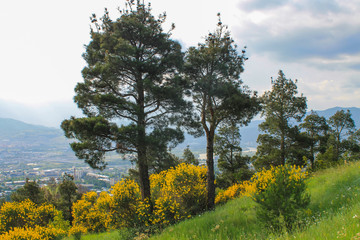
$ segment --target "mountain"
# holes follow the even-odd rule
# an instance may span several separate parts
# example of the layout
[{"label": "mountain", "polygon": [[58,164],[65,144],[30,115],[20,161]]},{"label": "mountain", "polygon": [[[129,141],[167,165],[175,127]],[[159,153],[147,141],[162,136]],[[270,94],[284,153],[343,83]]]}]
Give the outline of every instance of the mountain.
[{"label": "mountain", "polygon": [[30,149],[27,150],[35,150],[43,151],[43,150],[55,148],[64,150],[68,148],[58,144],[64,144],[68,145],[63,133],[60,129],[45,127],[44,126],[28,124],[17,120],[6,118],[0,118],[0,142],[2,147],[14,148],[17,145],[26,146]]},{"label": "mountain", "polygon": [[[6,160],[33,161],[37,159],[50,159],[53,161],[65,161],[70,162],[77,159],[69,146],[69,140],[65,138],[62,130],[55,128],[29,124],[17,120],[6,118],[0,118],[0,162]],[[254,120],[240,129],[241,137],[241,146],[244,151],[253,150],[257,145],[256,141],[259,133],[258,126],[264,120]],[[171,151],[180,157],[187,145],[197,155],[202,154],[206,152],[206,141],[205,137],[195,138],[189,134],[185,134],[185,141]],[[353,107],[349,108],[334,107],[329,109],[316,111],[320,116],[324,116],[327,119],[338,111],[343,109],[345,110],[349,109],[358,129],[360,126],[360,108]],[[78,163],[82,161],[77,160]]]},{"label": "mountain", "polygon": [[69,141],[64,136],[63,132],[59,129],[29,124],[17,120],[6,118],[0,118],[0,165],[13,162],[18,163],[51,162],[70,162],[76,159],[69,145]]},{"label": "mountain", "polygon": [[352,119],[354,120],[356,127],[358,130],[360,127],[360,108],[353,107],[347,108],[339,107],[335,107],[329,109],[316,111],[319,115],[324,117],[327,119],[333,115],[338,111],[343,110],[348,110],[350,111],[352,115]]},{"label": "mountain", "polygon": [[78,109],[76,105],[73,101],[66,101],[52,102],[44,104],[38,105],[28,105],[11,101],[5,100],[0,99],[0,118],[9,118],[32,124],[58,128],[63,120],[71,117],[69,116],[82,116],[81,110]]}]

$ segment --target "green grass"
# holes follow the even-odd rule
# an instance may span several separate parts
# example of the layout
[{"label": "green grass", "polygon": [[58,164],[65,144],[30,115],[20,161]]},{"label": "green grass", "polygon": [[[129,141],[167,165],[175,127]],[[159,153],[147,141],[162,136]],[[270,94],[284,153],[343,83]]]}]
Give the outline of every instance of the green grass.
[{"label": "green grass", "polygon": [[[81,236],[81,240],[97,240],[101,239],[112,240],[122,240],[133,239],[133,233],[132,233],[129,231],[124,230],[120,230],[118,231],[114,231],[101,233],[95,234],[88,234]],[[75,240],[75,238],[73,237],[69,237],[67,238],[62,239],[64,240]]]},{"label": "green grass", "polygon": [[315,173],[308,181],[308,190],[311,195],[311,202],[308,210],[309,216],[305,221],[305,226],[301,229],[296,229],[292,234],[284,233],[280,235],[274,235],[265,231],[265,227],[258,222],[255,216],[255,204],[248,198],[242,198],[231,201],[223,206],[217,208],[214,212],[206,213],[200,217],[196,217],[165,229],[162,233],[151,238],[155,240],[178,239],[253,239],[341,239],[350,239],[360,232],[360,162],[325,170]]},{"label": "green grass", "polygon": [[[305,224],[302,228],[295,229],[292,233],[272,234],[266,231],[266,227],[259,222],[256,218],[255,209],[255,204],[251,199],[246,197],[233,200],[222,206],[218,206],[215,211],[205,213],[164,229],[161,234],[155,235],[149,238],[155,240],[179,240],[198,239],[211,240],[215,239],[220,240],[231,239],[310,239],[360,239],[360,162],[350,164],[317,172],[312,175],[307,182],[308,190],[311,195],[311,202],[307,211],[308,215],[307,219],[303,220]],[[131,232],[124,232],[115,231],[108,233],[88,235],[80,238],[84,240],[99,239],[130,239]]]}]

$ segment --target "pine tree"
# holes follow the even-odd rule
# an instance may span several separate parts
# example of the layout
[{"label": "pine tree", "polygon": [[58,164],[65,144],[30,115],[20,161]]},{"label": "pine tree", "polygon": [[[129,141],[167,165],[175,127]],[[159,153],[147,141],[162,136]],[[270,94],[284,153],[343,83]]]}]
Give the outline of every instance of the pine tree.
[{"label": "pine tree", "polygon": [[185,70],[186,76],[192,87],[192,96],[195,107],[195,112],[200,121],[207,140],[206,152],[207,156],[206,162],[208,170],[207,175],[208,209],[214,208],[215,192],[214,153],[214,143],[215,131],[220,122],[232,120],[240,124],[247,124],[258,111],[259,106],[256,94],[253,94],[248,88],[241,86],[240,73],[243,72],[243,65],[246,58],[244,49],[240,55],[237,51],[237,47],[234,43],[226,26],[222,24],[219,18],[218,27],[214,33],[210,33],[206,38],[205,43],[199,43],[197,47],[193,47],[189,48],[185,56]]},{"label": "pine tree", "polygon": [[301,143],[297,140],[300,133],[298,128],[292,126],[291,121],[292,120],[299,122],[303,117],[305,115],[307,106],[306,99],[303,95],[297,96],[297,80],[293,81],[285,77],[284,73],[280,69],[278,78],[274,80],[272,78],[272,90],[264,93],[262,97],[263,101],[263,110],[262,115],[265,116],[265,121],[259,125],[259,129],[265,134],[259,134],[257,141],[259,144],[257,148],[257,152],[254,157],[255,161],[254,165],[258,168],[283,165],[288,161],[299,162],[299,154],[290,150],[296,150],[300,147],[293,147]]},{"label": "pine tree", "polygon": [[62,126],[67,138],[77,139],[71,145],[77,157],[86,161],[92,168],[104,169],[106,165],[104,158],[107,152],[115,151],[119,153],[134,156],[139,173],[139,182],[142,198],[150,198],[150,190],[148,166],[148,148],[164,150],[167,144],[176,144],[184,139],[180,128],[170,128],[169,125],[176,126],[176,121],[189,106],[183,99],[184,83],[178,72],[183,62],[183,55],[180,44],[170,38],[170,32],[164,32],[162,26],[166,18],[166,13],[156,18],[152,15],[150,4],[146,6],[142,1],[127,0],[127,8],[120,11],[120,17],[112,21],[106,8],[103,17],[98,20],[94,14],[90,21],[95,25],[91,31],[91,41],[86,47],[86,51],[83,56],[87,65],[82,71],[84,82],[78,83],[75,89],[76,94],[75,101],[86,117],[80,118],[73,118],[63,121]]}]

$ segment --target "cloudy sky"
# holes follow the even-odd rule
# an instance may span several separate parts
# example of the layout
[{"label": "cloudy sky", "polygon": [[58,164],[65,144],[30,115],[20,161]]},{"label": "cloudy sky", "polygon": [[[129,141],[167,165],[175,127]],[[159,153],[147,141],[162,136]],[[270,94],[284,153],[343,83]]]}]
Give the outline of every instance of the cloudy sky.
[{"label": "cloudy sky", "polygon": [[[173,38],[179,41],[185,49],[203,41],[205,36],[216,27],[218,11],[222,16],[222,22],[228,26],[236,43],[240,48],[247,45],[247,54],[249,58],[245,65],[245,71],[242,76],[244,83],[260,93],[271,88],[271,77],[276,78],[278,72],[281,68],[289,79],[298,79],[298,90],[308,98],[308,109],[321,110],[337,106],[350,107],[360,107],[360,19],[357,15],[360,11],[360,0],[221,0],[185,0],[179,1],[151,0],[154,16],[166,11],[168,18],[164,28],[168,29],[172,22],[177,26],[173,33]],[[72,101],[76,83],[83,80],[80,73],[85,64],[81,56],[84,51],[84,45],[90,41],[89,35],[90,15],[95,12],[98,16],[103,15],[104,7],[108,8],[113,18],[118,17],[117,6],[124,7],[124,0],[64,0],[60,1],[50,0],[13,0],[0,2],[0,18],[1,26],[0,49],[0,117],[10,117],[29,122],[53,126],[58,126],[62,119],[78,113]]]}]

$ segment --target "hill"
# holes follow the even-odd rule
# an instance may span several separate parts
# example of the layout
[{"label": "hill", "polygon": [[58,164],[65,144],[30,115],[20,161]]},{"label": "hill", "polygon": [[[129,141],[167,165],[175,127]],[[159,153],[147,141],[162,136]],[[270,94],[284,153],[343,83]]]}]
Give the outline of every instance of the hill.
[{"label": "hill", "polygon": [[59,129],[29,124],[9,118],[0,118],[0,164],[16,163],[20,164],[37,162],[41,161],[56,162],[70,162],[76,159],[69,146],[69,141],[64,136],[63,132]]},{"label": "hill", "polygon": [[[232,200],[221,206],[219,206],[213,211],[207,212],[163,229],[161,233],[153,236],[149,239],[158,240],[180,240],[197,239],[201,240],[216,239],[247,239],[251,240],[260,239],[300,239],[304,240],[343,239],[359,239],[360,209],[360,190],[359,186],[360,180],[360,162],[356,162],[328,169],[313,173],[307,181],[307,191],[311,196],[311,203],[306,211],[307,216],[303,219],[303,227],[294,229],[292,233],[274,234],[266,231],[266,226],[262,225],[257,219],[255,210],[256,204],[248,197],[243,197]],[[81,238],[85,240],[100,239],[134,239],[135,232],[129,228],[117,231],[86,235]],[[140,234],[141,239],[147,239],[146,234]],[[65,238],[71,240],[74,238]]]},{"label": "hill", "polygon": [[306,228],[295,229],[293,233],[285,233],[282,235],[275,236],[264,231],[265,228],[257,221],[254,208],[256,204],[249,198],[245,197],[233,200],[213,211],[167,228],[162,234],[152,237],[153,240],[186,239],[276,239],[335,239],[339,238],[346,239],[359,239],[354,237],[358,237],[360,220],[360,201],[358,197],[360,193],[359,182],[360,166],[360,162],[358,162],[329,169],[313,174],[308,181],[308,191],[311,195],[311,201],[308,211],[308,216],[304,221]]}]

